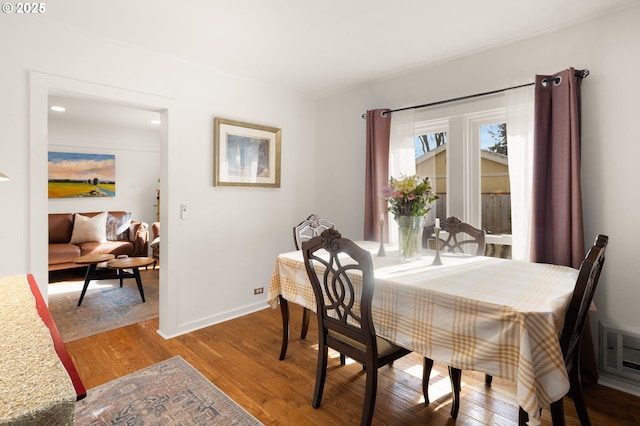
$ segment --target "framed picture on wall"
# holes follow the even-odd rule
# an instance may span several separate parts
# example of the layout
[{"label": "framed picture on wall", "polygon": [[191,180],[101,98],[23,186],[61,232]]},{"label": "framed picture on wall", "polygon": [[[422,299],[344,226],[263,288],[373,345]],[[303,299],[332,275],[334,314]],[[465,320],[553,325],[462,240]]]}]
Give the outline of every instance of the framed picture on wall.
[{"label": "framed picture on wall", "polygon": [[116,184],[115,177],[115,155],[56,152],[49,151],[48,156],[48,198],[76,198],[99,197],[114,197]]},{"label": "framed picture on wall", "polygon": [[224,119],[217,116],[214,120],[214,186],[239,186],[280,188],[281,129],[277,128]]}]

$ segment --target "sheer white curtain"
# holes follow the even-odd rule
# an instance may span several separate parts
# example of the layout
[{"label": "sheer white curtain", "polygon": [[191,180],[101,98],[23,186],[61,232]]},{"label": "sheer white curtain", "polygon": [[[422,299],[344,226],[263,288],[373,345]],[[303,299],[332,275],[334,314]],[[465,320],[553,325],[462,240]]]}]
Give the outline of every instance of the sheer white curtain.
[{"label": "sheer white curtain", "polygon": [[[408,175],[412,175],[416,173],[415,158],[415,109],[408,109],[408,110],[393,112],[391,117],[390,130],[389,157],[389,177],[399,178],[401,174]],[[389,242],[392,244],[398,244],[398,234],[397,227],[392,217],[388,217],[389,222]]]},{"label": "sheer white curtain", "polygon": [[511,189],[512,228],[512,259],[530,261],[531,257],[532,189],[533,175],[534,89],[533,85],[520,88],[505,91],[505,100],[507,116],[507,129],[508,151],[509,173]]},{"label": "sheer white curtain", "polygon": [[414,143],[415,135],[415,113],[414,109],[392,112],[391,122],[389,156],[389,176],[398,178],[400,174],[411,175],[415,174],[416,170],[415,163],[415,147]]}]

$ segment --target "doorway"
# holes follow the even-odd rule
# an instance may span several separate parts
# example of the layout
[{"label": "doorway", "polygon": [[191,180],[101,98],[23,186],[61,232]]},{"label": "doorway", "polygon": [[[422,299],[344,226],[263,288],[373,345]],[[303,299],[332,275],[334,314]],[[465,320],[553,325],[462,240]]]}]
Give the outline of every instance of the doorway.
[{"label": "doorway", "polygon": [[[149,232],[157,218],[156,206],[160,169],[161,113],[100,100],[49,94],[48,126],[49,180],[54,176],[59,180],[53,185],[60,189],[56,195],[49,187],[48,212],[65,214],[107,211],[123,211],[131,214],[130,221],[143,223],[147,232],[146,251],[139,244],[135,256],[151,257]],[[64,265],[53,265],[52,269],[63,269],[49,272],[48,300],[51,313],[64,342],[69,341],[158,317],[158,271],[152,267],[139,268],[146,301],[140,299],[135,280],[125,279],[121,288],[117,279],[91,280],[82,306],[76,306],[83,286],[87,266],[68,264],[73,257],[64,256],[58,260]],[[89,169],[92,176],[98,176],[106,183],[88,186],[79,182],[82,196],[74,196],[65,192],[69,185],[67,179],[83,174]],[[134,240],[135,226],[127,234],[126,240]],[[97,269],[104,276],[114,272],[101,268]],[[57,253],[64,253],[65,246],[60,246]],[[112,240],[122,238],[115,235],[108,235]],[[95,188],[90,192],[83,192],[88,188]]]},{"label": "doorway", "polygon": [[[160,128],[160,189],[163,193],[168,194],[166,179],[168,167],[167,155],[169,134],[168,129],[169,112],[173,104],[172,99],[160,96],[146,94],[84,81],[36,72],[30,72],[30,158],[31,168],[30,205],[29,266],[45,299],[48,300],[48,255],[47,240],[42,236],[48,234],[47,154],[48,150],[48,123],[49,100],[51,96],[55,96],[96,101],[101,103],[159,113],[162,121]],[[167,277],[171,264],[165,261],[159,279],[159,295],[165,294],[169,289]],[[159,316],[162,330],[162,321],[165,316],[174,317],[166,303],[166,298],[160,297]],[[162,206],[163,218],[167,218],[168,214]],[[170,228],[165,226],[166,238],[170,233]]]}]

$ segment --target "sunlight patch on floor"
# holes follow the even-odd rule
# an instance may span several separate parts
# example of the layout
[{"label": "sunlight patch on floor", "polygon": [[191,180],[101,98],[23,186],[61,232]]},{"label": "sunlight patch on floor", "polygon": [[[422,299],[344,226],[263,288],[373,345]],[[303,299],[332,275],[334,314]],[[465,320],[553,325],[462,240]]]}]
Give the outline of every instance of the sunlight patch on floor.
[{"label": "sunlight patch on floor", "polygon": [[[76,293],[81,291],[84,283],[81,281],[79,282],[68,283],[54,284],[49,284],[48,289],[48,295],[59,294]],[[101,283],[91,282],[89,285],[88,290],[92,290],[105,288],[110,287],[115,287],[114,283]]]},{"label": "sunlight patch on floor", "polygon": [[[435,401],[447,395],[451,395],[451,383],[448,377],[444,377],[434,382],[430,382],[429,387],[429,397],[431,401]],[[461,383],[461,387],[465,387],[463,383]]]},{"label": "sunlight patch on floor", "polygon": [[[451,395],[451,383],[447,373],[442,375],[441,376],[435,367],[431,370],[428,391],[429,397],[431,401],[435,401],[446,395]],[[408,374],[421,380],[422,380],[423,368],[423,364],[416,364],[404,370]],[[424,403],[424,396],[420,396],[420,402]],[[440,377],[436,380],[432,380],[436,377]],[[461,383],[461,387],[463,387],[465,383]]]}]

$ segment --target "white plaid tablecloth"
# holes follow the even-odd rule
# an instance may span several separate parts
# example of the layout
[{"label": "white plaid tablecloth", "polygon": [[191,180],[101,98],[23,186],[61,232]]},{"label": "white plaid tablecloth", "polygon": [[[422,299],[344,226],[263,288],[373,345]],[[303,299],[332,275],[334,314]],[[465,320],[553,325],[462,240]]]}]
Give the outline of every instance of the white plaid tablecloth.
[{"label": "white plaid tablecloth", "polygon": [[[372,253],[375,271],[375,287],[373,305],[373,317],[377,334],[397,344],[441,363],[466,370],[477,370],[515,382],[517,386],[517,401],[529,415],[532,425],[539,420],[539,409],[563,397],[570,388],[558,337],[564,322],[564,315],[579,272],[571,267],[523,262],[487,257],[441,254],[442,265],[432,266],[433,252],[425,251],[421,260],[401,264],[397,252],[387,249],[387,257],[376,257],[377,243],[358,242]],[[304,265],[302,251],[280,254],[275,263],[267,300],[273,308],[277,307],[279,294],[287,300],[316,311],[315,299]]]}]

